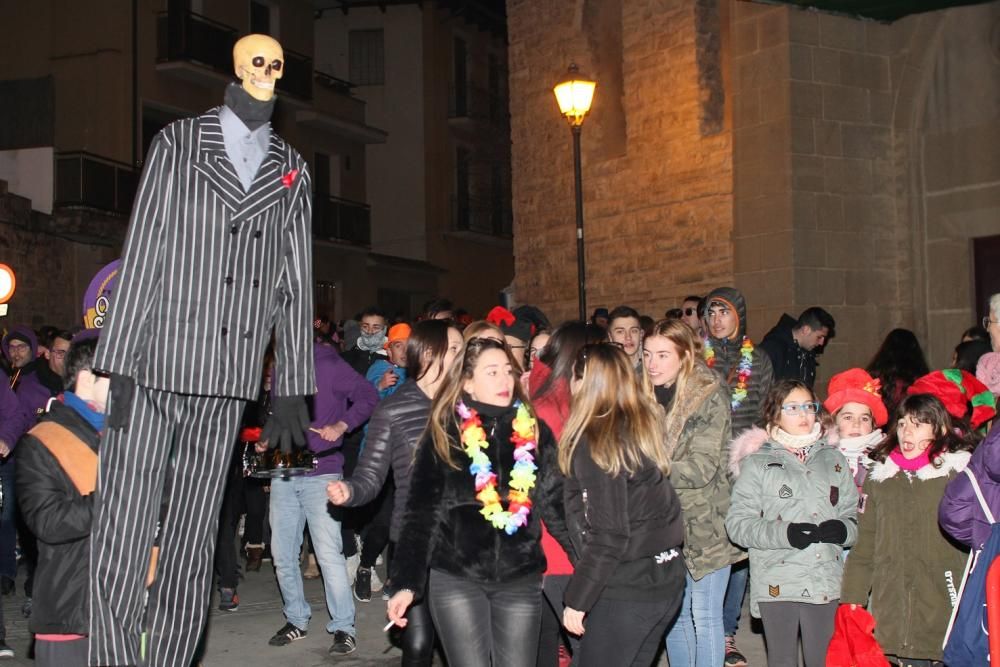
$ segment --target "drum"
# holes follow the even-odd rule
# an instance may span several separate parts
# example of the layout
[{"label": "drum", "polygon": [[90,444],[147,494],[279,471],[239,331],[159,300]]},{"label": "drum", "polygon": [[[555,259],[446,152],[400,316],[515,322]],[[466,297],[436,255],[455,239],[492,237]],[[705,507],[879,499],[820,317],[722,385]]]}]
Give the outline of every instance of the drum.
[{"label": "drum", "polygon": [[255,451],[247,452],[245,466],[251,476],[258,478],[283,478],[301,475],[315,471],[318,462],[312,452],[306,449],[300,449],[287,453],[277,448],[260,453]]}]

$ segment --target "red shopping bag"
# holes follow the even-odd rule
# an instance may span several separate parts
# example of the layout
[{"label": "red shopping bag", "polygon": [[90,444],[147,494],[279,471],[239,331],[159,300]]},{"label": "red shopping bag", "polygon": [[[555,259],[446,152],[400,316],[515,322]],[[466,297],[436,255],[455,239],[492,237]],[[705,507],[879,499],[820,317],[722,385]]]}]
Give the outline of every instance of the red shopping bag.
[{"label": "red shopping bag", "polygon": [[874,636],[875,621],[869,612],[862,607],[848,604],[841,604],[836,612],[834,633],[828,647],[826,662],[827,667],[888,667],[889,664]]}]

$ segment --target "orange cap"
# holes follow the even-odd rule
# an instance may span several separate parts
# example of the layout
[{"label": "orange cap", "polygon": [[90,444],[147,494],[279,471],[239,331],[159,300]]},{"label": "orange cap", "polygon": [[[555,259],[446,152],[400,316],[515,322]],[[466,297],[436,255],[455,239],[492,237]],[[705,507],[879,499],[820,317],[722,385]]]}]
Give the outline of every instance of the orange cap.
[{"label": "orange cap", "polygon": [[411,331],[411,327],[405,323],[400,323],[392,326],[389,330],[387,340],[384,345],[384,348],[387,349],[391,343],[398,341],[405,341],[410,337]]}]

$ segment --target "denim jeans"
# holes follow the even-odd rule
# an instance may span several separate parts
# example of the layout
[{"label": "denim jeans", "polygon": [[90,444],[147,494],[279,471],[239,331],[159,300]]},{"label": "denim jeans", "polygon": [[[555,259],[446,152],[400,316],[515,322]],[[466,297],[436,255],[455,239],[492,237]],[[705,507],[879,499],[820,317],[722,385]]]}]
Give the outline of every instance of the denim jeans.
[{"label": "denim jeans", "polygon": [[486,583],[458,577],[433,568],[430,572],[428,604],[449,665],[464,667],[490,667],[492,658],[492,665],[507,667],[535,667],[542,600],[541,577],[513,583]]},{"label": "denim jeans", "polygon": [[726,591],[723,610],[723,629],[726,637],[733,637],[737,634],[739,622],[749,577],[749,560],[731,565],[728,587]]},{"label": "denim jeans", "polygon": [[723,602],[729,582],[731,566],[726,566],[711,573],[696,581],[687,573],[684,595],[678,617],[668,631],[666,639],[666,648],[671,665],[687,665],[693,667],[718,667],[724,663]]},{"label": "denim jeans", "polygon": [[327,632],[343,631],[354,636],[355,607],[342,549],[340,524],[331,514],[326,492],[328,482],[341,479],[339,473],[314,476],[301,476],[272,480],[270,502],[271,550],[279,586],[284,602],[283,612],[288,622],[303,630],[307,629],[312,610],[305,598],[300,567],[300,554],[304,525],[308,525],[317,560],[323,580],[327,607],[331,620],[326,626]]}]

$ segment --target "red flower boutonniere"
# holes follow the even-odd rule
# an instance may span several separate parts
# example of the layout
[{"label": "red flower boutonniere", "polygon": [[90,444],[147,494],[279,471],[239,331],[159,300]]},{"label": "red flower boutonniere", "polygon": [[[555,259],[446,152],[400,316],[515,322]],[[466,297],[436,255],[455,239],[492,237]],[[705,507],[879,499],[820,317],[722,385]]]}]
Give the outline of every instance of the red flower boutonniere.
[{"label": "red flower boutonniere", "polygon": [[287,188],[291,188],[299,172],[297,169],[293,169],[293,170],[281,177],[282,184]]}]

